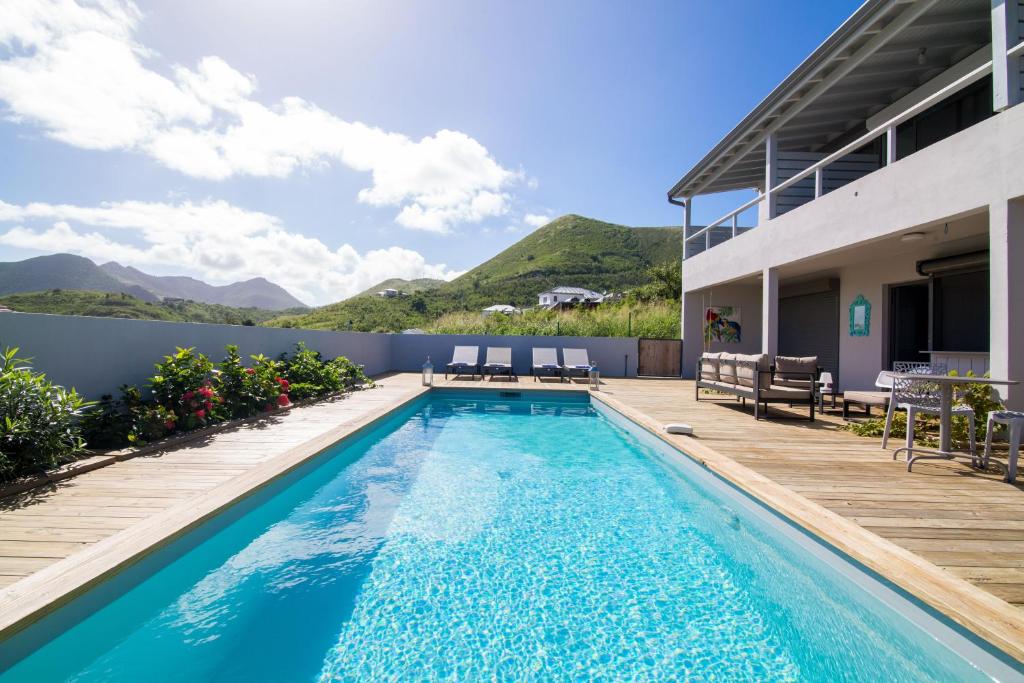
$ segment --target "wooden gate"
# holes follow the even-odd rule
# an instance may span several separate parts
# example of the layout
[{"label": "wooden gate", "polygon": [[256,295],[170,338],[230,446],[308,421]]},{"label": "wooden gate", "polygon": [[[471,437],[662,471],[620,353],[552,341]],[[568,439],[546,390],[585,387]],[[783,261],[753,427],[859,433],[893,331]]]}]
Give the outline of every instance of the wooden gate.
[{"label": "wooden gate", "polygon": [[638,375],[642,376],[663,377],[681,377],[681,364],[682,340],[666,339],[650,339],[640,338],[638,342]]}]

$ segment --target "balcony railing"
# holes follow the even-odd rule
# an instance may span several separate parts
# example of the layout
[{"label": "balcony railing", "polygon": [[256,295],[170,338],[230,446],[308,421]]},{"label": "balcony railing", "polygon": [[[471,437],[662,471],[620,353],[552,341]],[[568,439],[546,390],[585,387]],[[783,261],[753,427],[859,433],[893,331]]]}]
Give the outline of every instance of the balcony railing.
[{"label": "balcony railing", "polygon": [[[740,214],[756,206],[805,180],[814,177],[814,198],[820,197],[825,191],[826,168],[887,133],[894,136],[896,127],[944,100],[950,96],[983,78],[993,72],[993,61],[990,60],[958,78],[939,90],[835,151],[813,163],[802,171],[794,174],[718,219],[684,237],[683,259],[696,254],[696,250],[689,245],[699,240],[704,240],[704,252],[712,247],[712,235],[719,236],[727,222],[728,239],[736,237],[739,231],[738,221]],[[1024,40],[1006,51],[1007,60],[1024,56]],[[715,244],[726,240],[715,239]]]}]

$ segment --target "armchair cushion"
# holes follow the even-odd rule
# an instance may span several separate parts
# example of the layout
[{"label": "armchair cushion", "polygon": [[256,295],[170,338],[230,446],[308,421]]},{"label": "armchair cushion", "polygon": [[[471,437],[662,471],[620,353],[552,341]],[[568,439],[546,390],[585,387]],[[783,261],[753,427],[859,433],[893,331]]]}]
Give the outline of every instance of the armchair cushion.
[{"label": "armchair cushion", "polygon": [[811,376],[817,378],[817,364],[818,360],[817,356],[807,357],[798,357],[776,356],[775,361],[775,371],[774,384],[780,386],[786,386],[809,390],[812,386]]},{"label": "armchair cushion", "polygon": [[771,381],[770,368],[767,354],[737,354],[736,361],[737,384],[747,387],[754,387],[755,383],[755,373],[760,373],[759,384],[761,388],[769,387]]}]

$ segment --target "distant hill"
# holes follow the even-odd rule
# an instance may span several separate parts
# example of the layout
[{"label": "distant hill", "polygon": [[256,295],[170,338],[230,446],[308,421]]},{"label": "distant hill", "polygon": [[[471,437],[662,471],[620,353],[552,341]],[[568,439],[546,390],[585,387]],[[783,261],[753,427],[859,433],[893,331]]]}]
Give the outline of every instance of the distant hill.
[{"label": "distant hill", "polygon": [[679,261],[682,249],[681,232],[678,228],[632,228],[568,214],[540,228],[512,246],[451,282],[445,282],[405,297],[386,299],[367,293],[296,316],[287,316],[267,321],[268,325],[306,327],[317,329],[350,329],[362,331],[393,331],[425,325],[445,313],[464,310],[475,311],[496,303],[523,306],[536,305],[538,293],[556,285],[579,286],[599,291],[624,291],[649,282],[647,272],[652,266]]},{"label": "distant hill", "polygon": [[176,298],[221,305],[279,310],[304,306],[305,305],[281,287],[263,278],[257,278],[218,287],[188,276],[153,276],[129,266],[123,266],[115,262],[108,262],[99,267],[104,272],[121,282],[140,287],[161,298]]},{"label": "distant hill", "polygon": [[109,292],[57,289],[39,292],[28,292],[0,295],[0,305],[21,312],[191,322],[230,324],[238,325],[259,323],[273,316],[280,315],[280,311],[272,311],[256,308],[239,308],[170,298],[154,302],[144,301],[126,294]]},{"label": "distant hill", "polygon": [[54,254],[13,262],[0,262],[0,294],[57,289],[84,289],[96,291],[117,293],[124,292],[144,301],[152,302],[157,300],[157,296],[138,285],[125,283],[103,271],[88,259],[70,254]]},{"label": "distant hill", "polygon": [[444,284],[446,281],[438,279],[428,278],[421,278],[410,280],[399,278],[392,278],[381,282],[359,293],[355,296],[374,295],[385,289],[395,289],[405,293],[412,293],[434,288]]}]

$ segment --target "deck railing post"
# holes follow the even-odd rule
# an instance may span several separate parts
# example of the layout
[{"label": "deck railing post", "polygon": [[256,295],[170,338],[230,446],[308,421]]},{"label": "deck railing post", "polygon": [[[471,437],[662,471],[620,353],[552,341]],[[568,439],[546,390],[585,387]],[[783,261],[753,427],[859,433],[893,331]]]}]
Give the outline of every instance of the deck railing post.
[{"label": "deck railing post", "polygon": [[773,190],[778,178],[777,165],[778,148],[776,135],[772,133],[767,136],[765,140],[765,197],[763,209],[760,213],[766,221],[772,220],[776,215],[776,196]]},{"label": "deck railing post", "polygon": [[896,126],[890,126],[886,129],[885,138],[886,160],[886,166],[893,164],[897,159],[897,131]]},{"label": "deck railing post", "polygon": [[822,196],[823,192],[823,167],[820,167],[815,170],[814,183],[814,194],[815,198]]},{"label": "deck railing post", "polygon": [[738,222],[738,214],[733,214],[731,226],[732,230],[732,238],[735,238],[737,236]]},{"label": "deck railing post", "polygon": [[1007,52],[1020,41],[1019,24],[1021,19],[1019,2],[1015,0],[993,0],[991,8],[993,108],[997,112],[1006,110],[1021,101],[1021,90],[1020,57],[1012,57]]}]

